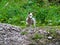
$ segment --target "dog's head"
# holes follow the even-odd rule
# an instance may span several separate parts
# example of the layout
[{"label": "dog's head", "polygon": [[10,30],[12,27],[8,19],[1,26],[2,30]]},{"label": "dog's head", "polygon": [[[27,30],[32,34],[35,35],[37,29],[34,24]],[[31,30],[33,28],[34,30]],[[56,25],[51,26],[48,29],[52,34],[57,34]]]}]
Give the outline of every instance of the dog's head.
[{"label": "dog's head", "polygon": [[33,16],[32,12],[31,14],[30,12],[28,15],[29,18],[32,18]]}]

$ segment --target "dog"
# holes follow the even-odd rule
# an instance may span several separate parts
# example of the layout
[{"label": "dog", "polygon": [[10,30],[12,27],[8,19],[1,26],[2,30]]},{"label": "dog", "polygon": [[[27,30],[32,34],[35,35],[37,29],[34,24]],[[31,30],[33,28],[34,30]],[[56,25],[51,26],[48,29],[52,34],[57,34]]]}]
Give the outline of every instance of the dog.
[{"label": "dog", "polygon": [[36,21],[34,17],[33,19],[33,13],[31,12],[30,11],[26,19],[26,24],[29,26],[35,25],[33,26],[36,27]]}]

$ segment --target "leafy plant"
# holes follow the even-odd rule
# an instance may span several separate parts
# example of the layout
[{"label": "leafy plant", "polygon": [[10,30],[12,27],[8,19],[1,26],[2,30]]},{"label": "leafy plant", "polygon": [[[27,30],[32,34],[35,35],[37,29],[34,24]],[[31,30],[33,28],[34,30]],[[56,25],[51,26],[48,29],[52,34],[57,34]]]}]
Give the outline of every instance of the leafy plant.
[{"label": "leafy plant", "polygon": [[[0,22],[3,23],[7,23],[15,25],[24,26],[25,26],[25,22],[23,24],[22,21],[27,21],[26,20],[26,18],[28,14],[28,12],[33,12],[33,14],[36,19],[37,25],[36,23],[37,26],[44,25],[49,25],[54,26],[58,25],[56,26],[60,25],[60,5],[58,5],[59,3],[59,1],[54,1],[52,2],[48,0],[24,0],[26,1],[22,0],[11,0],[13,1],[9,0],[1,0],[0,3]],[[51,19],[51,23],[50,21]],[[56,3],[55,4],[55,2],[56,2]],[[49,6],[49,4],[50,4],[50,5]],[[7,5],[7,6],[6,7],[6,5]],[[48,6],[45,6],[46,5]]]}]

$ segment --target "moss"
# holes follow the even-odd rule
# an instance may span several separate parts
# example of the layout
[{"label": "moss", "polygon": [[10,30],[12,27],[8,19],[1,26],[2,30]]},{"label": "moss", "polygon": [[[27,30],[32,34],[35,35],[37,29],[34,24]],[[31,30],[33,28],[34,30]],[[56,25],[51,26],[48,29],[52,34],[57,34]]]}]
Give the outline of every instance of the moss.
[{"label": "moss", "polygon": [[33,35],[35,36],[32,37],[33,40],[38,39],[44,38],[43,37],[43,35],[37,33]]},{"label": "moss", "polygon": [[21,35],[26,35],[28,33],[26,32],[21,32]]}]

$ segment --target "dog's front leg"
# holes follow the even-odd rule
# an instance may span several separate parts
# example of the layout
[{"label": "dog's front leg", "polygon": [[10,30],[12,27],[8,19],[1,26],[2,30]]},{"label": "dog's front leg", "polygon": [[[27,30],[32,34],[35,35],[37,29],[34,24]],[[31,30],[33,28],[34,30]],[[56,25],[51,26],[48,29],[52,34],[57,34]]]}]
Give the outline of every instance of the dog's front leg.
[{"label": "dog's front leg", "polygon": [[27,23],[28,18],[26,18],[26,25],[28,25],[28,21]]},{"label": "dog's front leg", "polygon": [[36,22],[34,17],[33,19],[33,24],[35,28],[36,26]]}]

